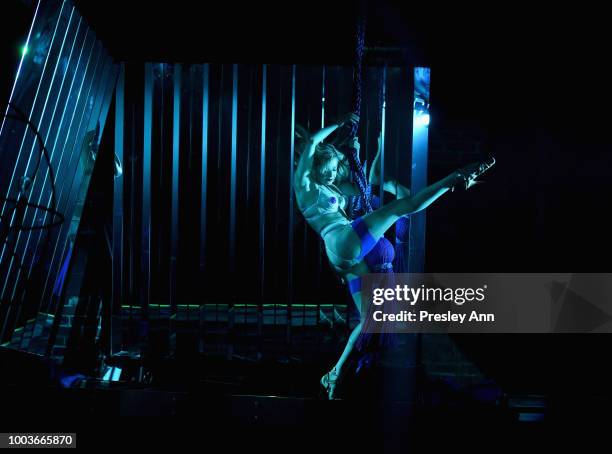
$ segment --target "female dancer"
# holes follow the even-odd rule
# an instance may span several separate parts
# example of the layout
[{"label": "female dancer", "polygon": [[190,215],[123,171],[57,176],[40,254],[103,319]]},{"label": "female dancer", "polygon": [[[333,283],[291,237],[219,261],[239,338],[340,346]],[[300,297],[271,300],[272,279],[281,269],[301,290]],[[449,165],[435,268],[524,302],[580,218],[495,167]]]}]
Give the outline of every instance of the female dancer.
[{"label": "female dancer", "polygon": [[[334,184],[338,174],[341,155],[332,145],[322,143],[324,139],[341,126],[349,122],[358,122],[358,117],[352,113],[346,120],[322,129],[309,138],[299,159],[293,182],[297,203],[307,222],[323,239],[328,258],[333,269],[348,282],[357,282],[360,276],[370,271],[364,258],[377,244],[384,234],[400,217],[414,213],[424,209],[449,190],[461,184],[468,188],[476,178],[492,166],[494,162],[473,164],[456,171],[412,196],[402,197],[374,211],[351,221],[346,212],[346,199],[342,193]],[[322,378],[321,383],[327,391],[329,398],[333,398],[336,385],[342,373],[342,368],[362,329],[362,321],[353,330],[342,355],[335,367]],[[350,288],[358,308],[360,307],[359,288]]]}]

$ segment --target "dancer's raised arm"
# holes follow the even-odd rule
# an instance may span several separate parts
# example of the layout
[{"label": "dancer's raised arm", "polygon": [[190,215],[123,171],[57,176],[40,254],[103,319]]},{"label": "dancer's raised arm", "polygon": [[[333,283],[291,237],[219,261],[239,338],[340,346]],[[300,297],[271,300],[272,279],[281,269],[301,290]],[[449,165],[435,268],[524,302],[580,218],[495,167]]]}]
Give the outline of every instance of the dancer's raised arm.
[{"label": "dancer's raised arm", "polygon": [[297,191],[309,191],[312,181],[310,176],[313,164],[316,146],[324,140],[333,132],[340,127],[347,123],[358,122],[360,118],[356,115],[351,113],[339,122],[324,128],[313,134],[305,144],[305,148],[300,157],[294,175],[294,189]]}]

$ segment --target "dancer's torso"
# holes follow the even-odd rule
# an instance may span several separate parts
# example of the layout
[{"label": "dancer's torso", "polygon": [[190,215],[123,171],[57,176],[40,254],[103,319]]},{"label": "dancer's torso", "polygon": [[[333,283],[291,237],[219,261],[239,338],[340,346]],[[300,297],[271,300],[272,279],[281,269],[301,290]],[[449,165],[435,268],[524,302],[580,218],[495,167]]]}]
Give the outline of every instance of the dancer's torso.
[{"label": "dancer's torso", "polygon": [[350,221],[344,210],[347,202],[345,196],[341,193],[339,189],[332,185],[323,185],[315,184],[315,189],[310,191],[310,194],[304,200],[300,200],[300,208],[306,220],[313,229],[323,237],[336,226],[349,225]]}]

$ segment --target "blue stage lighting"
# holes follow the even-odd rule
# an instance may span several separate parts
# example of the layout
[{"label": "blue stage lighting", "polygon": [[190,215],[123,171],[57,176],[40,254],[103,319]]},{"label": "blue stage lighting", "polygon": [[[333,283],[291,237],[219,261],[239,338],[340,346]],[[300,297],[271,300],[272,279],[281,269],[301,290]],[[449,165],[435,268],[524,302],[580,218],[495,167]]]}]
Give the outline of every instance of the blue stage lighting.
[{"label": "blue stage lighting", "polygon": [[421,126],[429,126],[430,121],[430,117],[429,113],[420,113],[422,114],[418,114],[415,118],[415,121],[416,125]]},{"label": "blue stage lighting", "polygon": [[416,98],[414,101],[413,116],[414,114],[414,122],[416,126],[429,126],[430,121],[429,106],[424,100],[420,98]]}]

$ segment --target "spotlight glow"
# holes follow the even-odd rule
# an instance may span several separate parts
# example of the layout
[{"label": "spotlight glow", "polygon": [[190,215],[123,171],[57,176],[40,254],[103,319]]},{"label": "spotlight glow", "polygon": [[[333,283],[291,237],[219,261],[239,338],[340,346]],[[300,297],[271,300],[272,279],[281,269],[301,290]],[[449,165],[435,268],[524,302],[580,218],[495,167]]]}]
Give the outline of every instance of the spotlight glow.
[{"label": "spotlight glow", "polygon": [[415,125],[420,126],[429,126],[430,122],[430,115],[427,113],[416,113],[415,118]]},{"label": "spotlight glow", "polygon": [[28,55],[27,54],[29,51],[29,49],[27,45],[23,45],[25,46],[22,46],[21,51],[22,56]]}]

